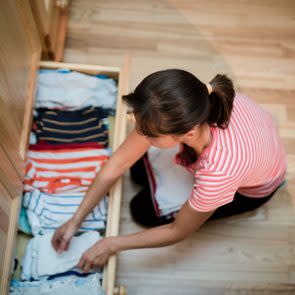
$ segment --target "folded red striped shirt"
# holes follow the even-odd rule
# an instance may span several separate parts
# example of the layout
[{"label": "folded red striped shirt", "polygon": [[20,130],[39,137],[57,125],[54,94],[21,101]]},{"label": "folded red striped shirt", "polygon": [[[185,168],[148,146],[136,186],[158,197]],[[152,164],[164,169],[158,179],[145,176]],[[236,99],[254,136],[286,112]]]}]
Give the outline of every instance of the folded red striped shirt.
[{"label": "folded red striped shirt", "polygon": [[43,192],[52,193],[72,194],[77,193],[86,192],[97,174],[109,159],[109,153],[106,149],[102,149],[87,147],[82,147],[73,149],[44,150],[29,150],[27,157],[26,175],[24,182],[24,191],[30,191],[36,188]]}]

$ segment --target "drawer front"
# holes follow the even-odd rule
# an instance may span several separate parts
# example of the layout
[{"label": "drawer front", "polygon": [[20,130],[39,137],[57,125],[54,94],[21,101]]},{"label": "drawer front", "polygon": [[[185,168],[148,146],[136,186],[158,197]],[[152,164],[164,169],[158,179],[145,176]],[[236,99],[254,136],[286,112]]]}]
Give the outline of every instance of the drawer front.
[{"label": "drawer front", "polygon": [[21,177],[17,173],[17,171],[11,162],[5,150],[0,145],[0,294],[6,294],[7,289],[10,276],[12,257],[15,241],[19,212],[19,208],[23,186]]},{"label": "drawer front", "polygon": [[24,161],[20,161],[20,163],[18,163],[18,169],[15,168],[14,163],[8,155],[5,149],[0,145],[0,181],[10,195],[10,198],[20,197],[22,193],[23,188],[22,179],[23,181],[23,177],[20,173],[19,175],[19,170],[24,171],[25,166]]}]

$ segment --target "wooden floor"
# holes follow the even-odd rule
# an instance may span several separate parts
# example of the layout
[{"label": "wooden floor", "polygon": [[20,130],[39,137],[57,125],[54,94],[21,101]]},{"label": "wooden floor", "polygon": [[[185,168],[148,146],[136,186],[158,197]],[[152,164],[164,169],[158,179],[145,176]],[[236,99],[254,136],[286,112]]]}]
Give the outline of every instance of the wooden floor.
[{"label": "wooden floor", "polygon": [[[271,112],[276,119],[288,154],[288,184],[278,192],[274,198],[262,208],[252,213],[207,224],[185,241],[169,247],[157,249],[127,251],[120,254],[117,276],[117,284],[128,285],[128,295],[138,294],[143,295],[206,294],[210,295],[221,294],[295,294],[295,33],[295,1],[259,0],[151,0],[100,1],[96,0],[72,0],[69,28],[64,61],[83,63],[109,65],[121,65],[123,54],[130,54],[132,59],[132,69],[130,75],[130,89],[134,88],[140,80],[150,73],[165,68],[182,68],[192,72],[205,82],[210,80],[218,73],[226,73],[233,79],[238,90],[248,95]],[[124,235],[141,229],[130,220],[128,204],[136,189],[129,182],[128,174],[125,178],[125,190],[121,224],[121,231]]]}]

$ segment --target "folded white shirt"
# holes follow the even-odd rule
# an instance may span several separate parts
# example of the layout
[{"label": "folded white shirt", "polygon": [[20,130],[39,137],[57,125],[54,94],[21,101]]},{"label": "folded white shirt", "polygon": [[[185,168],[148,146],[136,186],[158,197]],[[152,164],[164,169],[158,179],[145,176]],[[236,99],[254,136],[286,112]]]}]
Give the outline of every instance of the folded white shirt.
[{"label": "folded white shirt", "polygon": [[21,276],[22,280],[29,280],[32,278],[36,280],[43,278],[41,277],[65,272],[71,269],[75,268],[84,252],[98,241],[101,237],[97,231],[90,231],[84,233],[79,236],[73,237],[70,243],[68,250],[58,254],[53,248],[51,242],[54,232],[43,235],[38,235],[31,239],[27,247],[22,263],[23,268]]},{"label": "folded white shirt", "polygon": [[174,158],[179,149],[179,146],[168,149],[159,149],[152,146],[148,151],[148,158],[151,165],[154,176],[155,177],[156,187],[155,197],[162,215],[165,215],[175,211],[179,210],[189,197],[193,189],[194,181],[194,175],[185,168],[181,166],[174,163]]}]

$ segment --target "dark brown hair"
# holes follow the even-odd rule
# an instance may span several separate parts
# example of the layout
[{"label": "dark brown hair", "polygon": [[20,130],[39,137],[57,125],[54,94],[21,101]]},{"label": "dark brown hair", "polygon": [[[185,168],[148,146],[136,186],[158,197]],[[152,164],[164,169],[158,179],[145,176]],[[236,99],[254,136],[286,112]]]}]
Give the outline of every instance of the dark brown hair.
[{"label": "dark brown hair", "polygon": [[[222,128],[226,128],[228,124],[232,110],[235,93],[232,81],[225,75],[216,75],[210,83],[213,90],[209,96],[207,86],[192,74],[184,70],[176,69],[168,69],[151,74],[142,80],[132,93],[123,96],[123,100],[131,107],[136,119],[136,128],[140,134],[150,137],[156,137],[160,135],[181,135],[186,133],[197,125],[201,125],[207,123],[212,126]],[[190,162],[194,160],[190,148],[186,146],[185,150]]]}]

